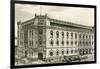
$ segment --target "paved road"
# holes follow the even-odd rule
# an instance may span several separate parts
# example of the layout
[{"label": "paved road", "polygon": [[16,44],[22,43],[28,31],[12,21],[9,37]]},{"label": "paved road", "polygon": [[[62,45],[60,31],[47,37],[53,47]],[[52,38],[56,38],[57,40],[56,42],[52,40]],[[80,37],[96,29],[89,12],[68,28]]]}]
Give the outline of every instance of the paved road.
[{"label": "paved road", "polygon": [[[19,62],[15,62],[15,65],[22,65],[35,64],[46,64],[51,62],[47,62],[37,59],[39,60],[31,61],[33,60],[29,60],[26,58],[22,58],[24,59],[17,61]],[[86,61],[94,61],[94,55],[92,54],[90,55],[85,55],[89,58],[85,59],[82,59],[81,62]],[[52,62],[55,63],[56,63],[56,62]],[[57,62],[57,63],[58,63],[59,62]]]}]

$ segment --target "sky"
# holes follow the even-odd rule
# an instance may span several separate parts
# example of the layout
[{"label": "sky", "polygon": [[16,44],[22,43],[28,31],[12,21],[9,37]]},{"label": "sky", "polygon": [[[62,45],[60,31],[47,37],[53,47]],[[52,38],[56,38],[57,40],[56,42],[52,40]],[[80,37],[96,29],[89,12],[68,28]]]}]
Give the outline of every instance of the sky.
[{"label": "sky", "polygon": [[15,36],[17,36],[17,22],[20,21],[22,22],[30,19],[34,18],[35,14],[35,13],[39,15],[42,14],[40,15],[45,15],[46,14],[51,18],[65,21],[72,22],[78,24],[89,26],[94,26],[94,9],[92,8],[87,8],[77,7],[73,7],[65,6],[67,7],[63,6],[52,6],[48,5],[50,6],[46,5],[41,5],[27,4],[15,4]]}]

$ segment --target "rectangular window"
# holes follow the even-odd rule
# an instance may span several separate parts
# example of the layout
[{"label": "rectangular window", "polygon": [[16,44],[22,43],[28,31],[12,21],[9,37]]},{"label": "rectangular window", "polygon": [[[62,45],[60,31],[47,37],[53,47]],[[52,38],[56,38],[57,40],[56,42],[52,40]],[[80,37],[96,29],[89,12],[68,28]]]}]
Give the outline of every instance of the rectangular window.
[{"label": "rectangular window", "polygon": [[77,34],[75,32],[75,40],[77,38]]},{"label": "rectangular window", "polygon": [[67,31],[67,38],[69,38],[69,33]]}]

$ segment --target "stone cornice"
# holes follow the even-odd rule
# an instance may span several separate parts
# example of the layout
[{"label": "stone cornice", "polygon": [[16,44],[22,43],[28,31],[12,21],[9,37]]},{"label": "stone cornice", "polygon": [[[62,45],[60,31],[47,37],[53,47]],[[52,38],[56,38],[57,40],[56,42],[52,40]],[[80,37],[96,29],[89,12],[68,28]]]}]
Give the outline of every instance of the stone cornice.
[{"label": "stone cornice", "polygon": [[62,25],[72,26],[78,28],[91,29],[93,29],[93,27],[89,26],[82,25],[73,23],[71,22],[58,20],[57,19],[47,18],[51,21],[50,22],[58,24],[64,24]]}]

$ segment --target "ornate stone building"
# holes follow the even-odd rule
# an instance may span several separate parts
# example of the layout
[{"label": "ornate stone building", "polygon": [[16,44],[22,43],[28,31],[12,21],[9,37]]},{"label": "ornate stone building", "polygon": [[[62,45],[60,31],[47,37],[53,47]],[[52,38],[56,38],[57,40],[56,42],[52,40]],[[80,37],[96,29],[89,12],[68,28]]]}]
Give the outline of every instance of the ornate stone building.
[{"label": "ornate stone building", "polygon": [[94,48],[94,28],[92,27],[76,24],[69,22],[58,20],[50,18],[46,15],[36,15],[35,13],[35,17],[27,21],[23,22],[19,22],[17,23],[18,27],[18,43],[17,41],[18,45],[18,50],[17,50],[19,53],[20,57],[26,57],[32,59],[47,59],[51,60],[56,59],[60,59],[64,56],[79,55],[84,56],[82,55],[86,55],[93,54]]}]

